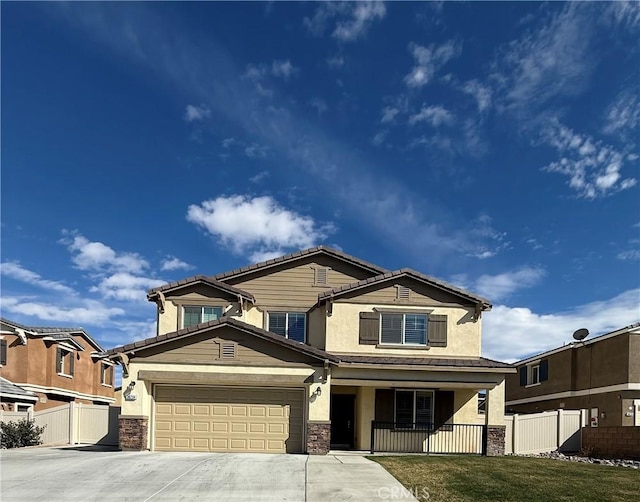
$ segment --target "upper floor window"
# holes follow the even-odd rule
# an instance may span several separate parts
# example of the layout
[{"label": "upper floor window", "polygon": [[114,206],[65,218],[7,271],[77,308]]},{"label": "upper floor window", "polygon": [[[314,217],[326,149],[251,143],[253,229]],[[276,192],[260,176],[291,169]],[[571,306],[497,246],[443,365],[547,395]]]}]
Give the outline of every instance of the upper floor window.
[{"label": "upper floor window", "polygon": [[217,319],[223,315],[223,307],[191,306],[183,306],[183,328],[184,328],[211,321]]},{"label": "upper floor window", "polygon": [[3,366],[7,364],[7,340],[3,339],[0,339],[0,366]]},{"label": "upper floor window", "polygon": [[110,364],[103,361],[101,364],[101,384],[107,386],[113,386],[113,365]]},{"label": "upper floor window", "polygon": [[57,347],[56,354],[56,370],[58,374],[71,377],[74,375],[75,355],[74,351],[67,349],[63,347]]},{"label": "upper floor window", "polygon": [[306,339],[306,313],[286,312],[268,312],[268,330],[272,332],[293,340],[304,343]]},{"label": "upper floor window", "polygon": [[520,386],[530,386],[537,385],[544,381],[548,380],[548,359],[535,361],[519,368],[520,375]]},{"label": "upper floor window", "polygon": [[384,344],[409,345],[426,345],[427,341],[427,314],[395,313],[382,313],[380,326],[380,343]]}]

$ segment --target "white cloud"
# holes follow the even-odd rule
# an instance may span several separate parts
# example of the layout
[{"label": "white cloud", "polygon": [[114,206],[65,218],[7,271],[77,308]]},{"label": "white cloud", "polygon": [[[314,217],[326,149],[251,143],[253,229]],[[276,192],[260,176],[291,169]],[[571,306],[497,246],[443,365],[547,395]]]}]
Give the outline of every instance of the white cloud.
[{"label": "white cloud", "polygon": [[271,74],[276,77],[279,77],[285,80],[287,80],[296,73],[298,72],[298,69],[293,66],[291,62],[287,59],[288,60],[273,60],[271,68]]},{"label": "white cloud", "polygon": [[69,295],[77,295],[74,289],[60,282],[44,279],[37,273],[22,267],[17,261],[8,261],[0,264],[0,273],[5,276],[19,281],[24,283],[45,289]]},{"label": "white cloud", "polygon": [[121,308],[108,307],[97,301],[87,299],[79,300],[78,305],[72,306],[64,306],[35,301],[30,298],[12,297],[1,297],[0,306],[3,312],[8,312],[21,315],[35,317],[44,321],[79,326],[89,325],[96,326],[102,326],[112,321],[113,317],[124,315],[126,311]]},{"label": "white cloud", "polygon": [[465,93],[472,96],[476,101],[479,113],[482,113],[491,106],[492,98],[492,90],[487,86],[474,79],[466,82],[461,86],[461,90]]},{"label": "white cloud", "polygon": [[379,1],[361,1],[352,4],[353,8],[350,15],[350,19],[338,21],[333,33],[333,37],[345,42],[355,40],[366,34],[369,27],[376,19],[383,19],[386,14],[386,8],[383,2]]},{"label": "white cloud", "polygon": [[409,48],[415,60],[415,64],[410,73],[406,75],[404,81],[410,87],[421,87],[429,83],[441,67],[453,58],[458,56],[461,51],[461,47],[453,41],[449,41],[446,43],[437,47],[433,44],[428,47],[421,46],[414,43],[409,44]]},{"label": "white cloud", "polygon": [[192,269],[193,266],[183,261],[178,258],[171,256],[169,256],[163,260],[161,264],[161,271],[187,270]]},{"label": "white cloud", "polygon": [[268,149],[266,146],[255,143],[251,143],[244,148],[244,152],[247,157],[252,158],[265,158],[267,155]]},{"label": "white cloud", "polygon": [[640,98],[637,93],[637,88],[636,92],[626,91],[621,92],[613,103],[607,109],[605,121],[606,121],[603,131],[607,134],[621,134],[625,137],[625,133],[635,130],[640,124]]},{"label": "white cloud", "polygon": [[335,56],[327,59],[327,65],[329,69],[331,69],[336,70],[341,68],[345,65],[345,61],[343,57],[341,56]]},{"label": "white cloud", "polygon": [[315,108],[318,114],[318,115],[322,115],[324,113],[328,110],[328,107],[325,101],[320,98],[316,97],[314,97],[309,101],[309,105],[314,108]]},{"label": "white cloud", "polygon": [[381,123],[392,123],[395,119],[395,118],[401,111],[396,107],[388,106],[383,108],[382,112],[382,116],[380,120]]},{"label": "white cloud", "polygon": [[337,20],[331,36],[342,42],[352,42],[365,35],[373,22],[384,18],[386,14],[386,7],[382,1],[361,1],[357,2],[320,2],[312,18],[304,17],[303,23],[312,34],[320,37],[325,31],[330,20]]},{"label": "white cloud", "polygon": [[189,206],[187,214],[187,220],[204,229],[235,252],[253,257],[264,256],[270,253],[282,254],[282,250],[308,248],[325,239],[332,230],[331,226],[320,226],[312,217],[300,215],[281,206],[273,198],[266,196],[252,198],[244,195],[234,195],[227,197],[220,197]]},{"label": "white cloud", "polygon": [[207,106],[203,105],[198,106],[192,105],[187,105],[184,115],[183,119],[187,122],[201,121],[211,116],[211,111]]},{"label": "white cloud", "polygon": [[161,280],[137,276],[124,272],[119,272],[104,278],[95,286],[91,287],[89,291],[100,293],[104,298],[125,301],[146,301],[146,290],[163,285],[165,281]]},{"label": "white cloud", "polygon": [[439,105],[435,105],[427,106],[423,105],[421,110],[417,113],[410,116],[409,119],[409,124],[413,125],[419,122],[426,122],[430,124],[434,127],[438,127],[442,125],[450,125],[454,122],[454,118],[453,114],[443,107]]},{"label": "white cloud", "polygon": [[636,261],[640,260],[640,250],[638,249],[631,249],[633,250],[629,250],[623,251],[617,254],[617,259],[623,260],[626,261]]},{"label": "white cloud", "polygon": [[592,199],[609,195],[633,187],[638,181],[634,178],[623,178],[621,171],[625,163],[625,155],[613,148],[586,135],[581,135],[556,121],[550,123],[544,133],[544,138],[546,142],[557,149],[561,155],[560,160],[551,163],[542,168],[546,171],[563,174],[569,177],[569,185],[581,198]]},{"label": "white cloud", "polygon": [[76,232],[63,231],[64,236],[61,242],[67,245],[70,252],[75,255],[72,258],[73,263],[81,270],[90,271],[98,271],[102,270],[130,272],[131,273],[138,273],[149,267],[149,263],[137,253],[118,253],[108,246],[100,242],[92,242]]},{"label": "white cloud", "polygon": [[593,18],[588,11],[589,7],[578,2],[568,2],[564,8],[543,25],[528,31],[519,39],[508,44],[494,65],[494,71],[491,76],[498,86],[497,96],[501,96],[501,102],[508,109],[516,109],[520,113],[531,113],[552,97],[578,94],[586,87],[595,61],[594,55],[590,49]]},{"label": "white cloud", "polygon": [[388,134],[388,130],[382,130],[375,134],[371,141],[373,145],[377,146],[381,146],[384,142]]},{"label": "white cloud", "polygon": [[587,328],[591,333],[590,338],[633,324],[640,320],[640,289],[632,289],[607,300],[591,302],[566,311],[545,314],[533,312],[528,308],[502,305],[494,306],[493,310],[483,314],[483,355],[497,360],[515,361],[543,351],[550,350],[572,341],[572,333],[579,328]]},{"label": "white cloud", "polygon": [[268,171],[264,170],[262,171],[261,171],[255,175],[249,178],[249,181],[256,184],[267,178],[270,175]]},{"label": "white cloud", "polygon": [[633,29],[640,26],[640,3],[636,0],[629,0],[625,1],[617,0],[609,4],[608,12],[607,13],[614,22],[620,25],[628,27]]},{"label": "white cloud", "polygon": [[540,282],[546,273],[543,269],[534,267],[522,267],[522,268],[499,274],[493,275],[482,275],[475,281],[474,290],[493,301],[504,299],[520,289],[534,286]]}]

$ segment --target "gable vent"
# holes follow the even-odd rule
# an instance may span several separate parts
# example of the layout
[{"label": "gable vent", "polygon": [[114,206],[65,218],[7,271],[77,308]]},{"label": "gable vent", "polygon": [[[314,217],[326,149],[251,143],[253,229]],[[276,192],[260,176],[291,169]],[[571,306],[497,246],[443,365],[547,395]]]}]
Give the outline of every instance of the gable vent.
[{"label": "gable vent", "polygon": [[328,268],[316,268],[315,271],[315,284],[318,285],[327,285],[328,283]]},{"label": "gable vent", "polygon": [[236,357],[236,344],[234,343],[222,343],[220,348],[221,354],[221,358],[224,359],[232,359]]},{"label": "gable vent", "polygon": [[411,290],[408,288],[404,286],[397,286],[397,299],[406,301],[410,300],[410,296]]}]

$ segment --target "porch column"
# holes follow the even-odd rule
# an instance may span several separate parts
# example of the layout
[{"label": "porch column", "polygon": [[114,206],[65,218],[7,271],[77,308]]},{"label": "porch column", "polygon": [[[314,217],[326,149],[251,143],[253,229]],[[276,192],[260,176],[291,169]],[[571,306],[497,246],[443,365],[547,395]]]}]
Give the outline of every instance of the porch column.
[{"label": "porch column", "polygon": [[371,423],[375,418],[375,387],[359,387],[356,396],[356,449],[368,451],[371,445]]},{"label": "porch column", "polygon": [[323,370],[317,370],[314,378],[314,382],[308,388],[308,398],[309,402],[308,413],[306,441],[306,450],[308,454],[327,454],[330,449],[331,421],[330,420],[330,396],[331,394],[330,375],[327,375],[327,379],[323,381],[322,374]]},{"label": "porch column", "polygon": [[485,420],[486,434],[484,447],[487,456],[502,456],[505,452],[505,432],[506,428],[504,419],[505,401],[505,384],[503,379],[500,383],[493,388],[486,390],[486,403]]}]

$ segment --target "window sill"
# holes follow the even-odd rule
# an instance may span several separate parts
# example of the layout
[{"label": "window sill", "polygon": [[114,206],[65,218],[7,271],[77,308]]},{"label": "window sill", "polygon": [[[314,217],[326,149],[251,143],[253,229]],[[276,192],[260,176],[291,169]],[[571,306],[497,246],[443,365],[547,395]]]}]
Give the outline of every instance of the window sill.
[{"label": "window sill", "polygon": [[103,387],[111,388],[114,386],[107,384],[101,383],[102,388]]},{"label": "window sill", "polygon": [[63,377],[71,379],[73,378],[73,375],[70,375],[62,373],[57,373],[57,375]]},{"label": "window sill", "polygon": [[538,386],[542,383],[541,382],[528,384],[524,387],[527,388]]},{"label": "window sill", "polygon": [[382,343],[376,345],[376,348],[395,349],[428,350],[431,348],[429,345],[421,345],[413,344],[415,345],[407,344],[380,344]]}]

